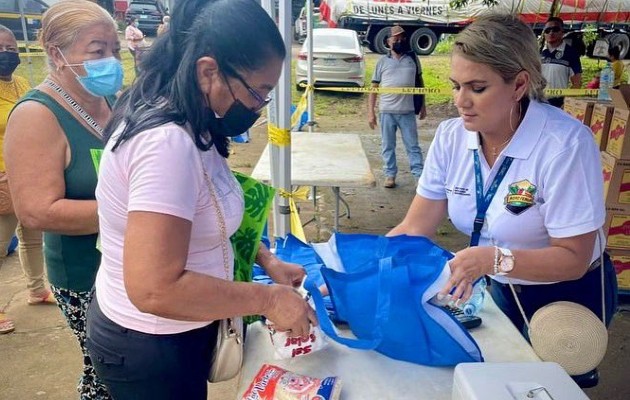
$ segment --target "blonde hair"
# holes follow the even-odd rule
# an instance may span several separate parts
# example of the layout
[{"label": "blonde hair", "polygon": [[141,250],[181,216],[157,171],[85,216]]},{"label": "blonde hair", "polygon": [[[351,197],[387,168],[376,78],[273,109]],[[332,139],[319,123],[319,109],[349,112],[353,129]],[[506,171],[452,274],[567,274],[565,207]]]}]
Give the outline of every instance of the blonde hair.
[{"label": "blonde hair", "polygon": [[537,41],[533,30],[515,15],[507,14],[491,13],[481,16],[457,35],[453,49],[453,54],[459,55],[472,62],[487,65],[495,71],[507,82],[512,82],[520,71],[527,71],[529,75],[528,99],[545,101],[544,90],[546,83],[541,71],[541,64]]},{"label": "blonde hair", "polygon": [[[52,5],[44,14],[42,20],[42,27],[39,33],[39,42],[47,53],[51,47],[57,47],[63,50],[72,46],[83,29],[98,24],[110,25],[116,30],[117,26],[114,20],[105,9],[93,2],[85,0],[64,0]],[[48,63],[50,67],[54,67],[49,57]]]}]

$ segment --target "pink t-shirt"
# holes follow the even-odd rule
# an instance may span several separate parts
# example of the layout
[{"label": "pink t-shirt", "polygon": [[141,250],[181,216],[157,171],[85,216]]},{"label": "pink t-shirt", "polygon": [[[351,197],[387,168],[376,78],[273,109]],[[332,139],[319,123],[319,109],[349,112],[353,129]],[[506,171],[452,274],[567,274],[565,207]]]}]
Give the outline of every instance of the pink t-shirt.
[{"label": "pink t-shirt", "polygon": [[[171,215],[192,221],[191,239],[185,269],[225,279],[225,273],[220,230],[215,209],[212,205],[208,187],[203,177],[202,160],[210,177],[224,216],[228,237],[239,228],[243,213],[244,205],[242,190],[230,170],[225,159],[213,147],[208,151],[200,153],[186,129],[171,123],[165,125],[139,133],[112,152],[111,148],[115,142],[117,133],[109,140],[102,156],[96,193],[100,227],[100,239],[102,258],[95,285],[99,305],[105,315],[118,324],[127,328],[151,334],[167,334],[183,332],[205,326],[212,321],[193,322],[168,319],[139,311],[128,298],[123,279],[123,246],[127,223],[127,213],[131,211],[147,211]],[[233,252],[229,245],[230,277],[232,276]]]}]

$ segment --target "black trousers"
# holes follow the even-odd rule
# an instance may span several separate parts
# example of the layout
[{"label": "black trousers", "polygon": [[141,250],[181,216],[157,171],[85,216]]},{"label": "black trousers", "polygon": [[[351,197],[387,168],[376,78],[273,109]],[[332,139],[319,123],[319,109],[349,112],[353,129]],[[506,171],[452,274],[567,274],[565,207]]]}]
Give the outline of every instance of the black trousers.
[{"label": "black trousers", "polygon": [[148,334],[125,328],[113,322],[101,312],[95,295],[88,310],[86,345],[98,376],[107,387],[114,400],[172,399],[207,400],[207,379],[210,368],[210,362],[218,330],[218,321],[205,327],[182,333],[161,335]]},{"label": "black trousers", "polygon": [[[546,305],[558,301],[568,301],[578,303],[588,308],[601,319],[602,315],[601,266],[585,274],[582,278],[572,281],[566,281],[553,284],[539,285],[514,285],[525,314],[529,321],[537,310]],[[509,286],[490,279],[489,292],[497,305],[528,340],[527,330],[521,314],[517,306]],[[608,254],[604,253],[604,292],[606,315],[606,326],[608,326],[617,307],[617,283],[615,270]]]}]

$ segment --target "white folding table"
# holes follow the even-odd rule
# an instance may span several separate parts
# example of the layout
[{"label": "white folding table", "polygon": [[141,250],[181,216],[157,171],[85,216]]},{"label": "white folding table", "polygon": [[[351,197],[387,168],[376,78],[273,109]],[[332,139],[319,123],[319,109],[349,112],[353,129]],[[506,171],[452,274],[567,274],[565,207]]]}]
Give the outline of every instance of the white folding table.
[{"label": "white folding table", "polygon": [[[258,371],[263,364],[273,364],[297,373],[321,378],[329,376],[339,376],[343,382],[341,400],[364,400],[368,399],[389,400],[419,399],[444,400],[451,399],[454,368],[444,367],[430,367],[394,360],[374,351],[354,350],[331,341],[325,349],[315,353],[289,360],[274,360],[273,349],[266,328],[259,322],[249,326],[245,346],[245,359],[239,382],[238,393],[240,399]],[[481,326],[470,331],[480,347],[486,362],[527,362],[540,361],[530,346],[488,295],[481,316],[483,322]]]},{"label": "white folding table", "polygon": [[[293,133],[291,140],[291,180],[293,185],[319,187],[331,187],[335,200],[334,230],[338,231],[340,213],[339,206],[340,201],[345,205],[348,217],[350,217],[350,209],[348,203],[341,197],[340,187],[355,188],[365,188],[375,186],[375,179],[358,134],[334,133]],[[269,145],[267,145],[253,171],[252,177],[265,182],[270,182],[270,160]],[[316,192],[312,197],[316,200]]]}]

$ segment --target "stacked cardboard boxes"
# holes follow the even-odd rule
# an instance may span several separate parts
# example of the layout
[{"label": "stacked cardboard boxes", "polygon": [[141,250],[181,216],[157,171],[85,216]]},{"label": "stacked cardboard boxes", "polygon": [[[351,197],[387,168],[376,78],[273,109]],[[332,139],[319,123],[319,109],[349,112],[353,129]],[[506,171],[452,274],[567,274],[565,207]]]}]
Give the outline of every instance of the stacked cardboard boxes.
[{"label": "stacked cardboard boxes", "polygon": [[[617,271],[619,289],[630,295],[630,85],[622,85],[618,90],[611,90],[613,110],[605,110],[606,114],[611,114],[605,150],[601,152],[607,215],[604,230],[607,236],[607,247]],[[597,111],[597,104],[594,108],[594,115]]]},{"label": "stacked cardboard boxes", "polygon": [[590,98],[574,98],[566,97],[563,107],[565,111],[591,128],[596,142],[601,150],[606,150],[608,134],[613,114],[614,107],[610,101],[600,101]]}]

